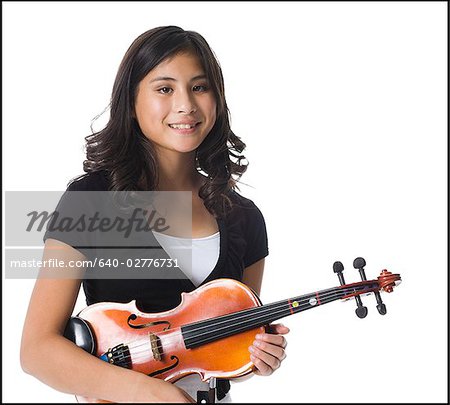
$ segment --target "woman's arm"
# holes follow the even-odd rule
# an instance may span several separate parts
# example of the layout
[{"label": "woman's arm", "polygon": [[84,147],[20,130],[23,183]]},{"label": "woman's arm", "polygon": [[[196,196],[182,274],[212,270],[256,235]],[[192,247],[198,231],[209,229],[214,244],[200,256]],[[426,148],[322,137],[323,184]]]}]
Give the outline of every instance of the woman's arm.
[{"label": "woman's arm", "polygon": [[260,295],[263,277],[265,263],[265,259],[262,259],[244,269],[243,278],[242,282],[254,290],[253,291]]},{"label": "woman's arm", "polygon": [[[84,351],[63,336],[65,326],[73,311],[81,283],[82,269],[78,269],[80,277],[71,279],[67,278],[52,279],[48,278],[38,278],[31,297],[23,331],[20,357],[22,369],[57,390],[86,397],[117,402],[193,402],[192,398],[173,384],[134,371],[109,364]],[[54,259],[65,261],[86,259],[81,253],[65,243],[49,239],[45,243],[43,260]],[[42,268],[41,273],[49,269]]]},{"label": "woman's arm", "polygon": [[[287,327],[281,324],[270,324],[269,333],[258,334],[253,344],[249,349],[251,355],[250,357],[257,369],[256,374],[261,375],[271,375],[276,369],[280,367],[281,363],[286,357],[285,349],[287,345],[286,339],[282,335],[286,334],[290,331]],[[253,289],[258,295],[260,294],[264,270],[265,258],[244,269],[243,279],[243,283]]]}]

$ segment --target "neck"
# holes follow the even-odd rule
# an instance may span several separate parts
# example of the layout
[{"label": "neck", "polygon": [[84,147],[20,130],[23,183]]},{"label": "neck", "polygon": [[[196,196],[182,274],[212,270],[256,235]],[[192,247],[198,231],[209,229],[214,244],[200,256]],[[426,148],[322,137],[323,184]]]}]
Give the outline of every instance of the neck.
[{"label": "neck", "polygon": [[165,151],[165,153],[159,153],[158,157],[159,173],[158,190],[163,191],[197,191],[199,187],[201,176],[197,171],[195,165],[195,152],[184,153]]},{"label": "neck", "polygon": [[229,336],[261,326],[270,324],[270,323],[279,319],[341,299],[360,294],[379,290],[378,281],[372,280],[370,281],[365,281],[319,291],[265,305],[252,308],[190,324],[182,327],[182,332],[186,348],[192,348]]}]

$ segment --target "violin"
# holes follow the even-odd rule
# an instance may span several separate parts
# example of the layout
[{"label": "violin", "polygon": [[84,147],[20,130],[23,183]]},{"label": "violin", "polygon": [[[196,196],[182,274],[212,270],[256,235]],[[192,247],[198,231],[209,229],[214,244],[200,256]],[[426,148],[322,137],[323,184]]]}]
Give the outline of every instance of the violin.
[{"label": "violin", "polygon": [[[378,312],[383,315],[387,312],[380,296],[381,291],[390,293],[401,281],[400,275],[383,270],[376,280],[366,280],[363,265],[359,268],[362,281],[346,285],[342,274],[343,264],[337,261],[333,267],[341,282],[340,286],[318,291],[263,305],[256,293],[243,283],[232,279],[219,279],[211,281],[188,293],[182,293],[181,302],[176,308],[160,313],[144,313],[139,311],[134,300],[128,303],[103,302],[88,306],[68,322],[64,335],[80,347],[104,361],[171,382],[176,381],[190,374],[198,374],[204,382],[214,378],[235,379],[252,373],[255,369],[248,348],[253,343],[256,334],[265,332],[269,324],[279,319],[338,300],[357,299],[356,315],[361,318],[367,316],[367,308],[362,305],[360,296],[372,293],[376,295]],[[78,402],[107,402],[94,399],[77,396]]]}]

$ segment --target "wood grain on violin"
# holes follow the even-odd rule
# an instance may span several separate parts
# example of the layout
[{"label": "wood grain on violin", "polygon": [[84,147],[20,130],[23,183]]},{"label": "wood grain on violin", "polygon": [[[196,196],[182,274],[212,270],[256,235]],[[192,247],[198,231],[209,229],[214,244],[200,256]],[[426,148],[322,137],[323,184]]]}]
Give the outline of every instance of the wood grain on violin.
[{"label": "wood grain on violin", "polygon": [[[95,304],[87,307],[68,323],[65,335],[81,347],[105,361],[159,378],[173,382],[187,375],[196,373],[205,381],[212,377],[234,379],[248,374],[255,370],[248,349],[252,345],[256,334],[265,331],[267,325],[278,319],[337,300],[383,290],[389,292],[401,281],[400,275],[384,270],[376,280],[358,282],[315,292],[269,304],[263,306],[258,296],[247,286],[237,281],[229,279],[220,279],[209,282],[190,293],[183,293],[180,305],[172,310],[153,314],[139,312],[134,301],[127,304],[108,302]],[[95,402],[95,400],[77,397],[80,402]]]}]

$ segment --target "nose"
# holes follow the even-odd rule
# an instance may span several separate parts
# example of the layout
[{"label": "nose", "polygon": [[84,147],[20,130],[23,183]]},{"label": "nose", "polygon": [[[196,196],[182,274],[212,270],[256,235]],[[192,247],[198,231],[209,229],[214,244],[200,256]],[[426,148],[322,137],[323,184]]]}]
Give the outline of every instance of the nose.
[{"label": "nose", "polygon": [[188,92],[184,92],[180,93],[179,91],[177,98],[175,96],[174,103],[175,101],[174,108],[177,113],[187,114],[191,114],[197,111],[197,107],[193,96]]}]

